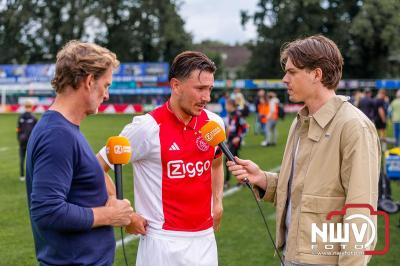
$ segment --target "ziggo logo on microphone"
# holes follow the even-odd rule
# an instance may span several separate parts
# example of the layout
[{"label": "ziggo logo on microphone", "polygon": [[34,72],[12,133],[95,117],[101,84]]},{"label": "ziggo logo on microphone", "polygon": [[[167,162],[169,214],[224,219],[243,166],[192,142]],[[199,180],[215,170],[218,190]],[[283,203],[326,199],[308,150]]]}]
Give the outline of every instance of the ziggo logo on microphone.
[{"label": "ziggo logo on microphone", "polygon": [[187,174],[189,178],[190,177],[200,176],[209,169],[211,165],[211,161],[208,160],[204,162],[202,161],[184,163],[184,161],[180,160],[172,160],[174,161],[169,161],[167,164],[167,174],[169,178],[184,178]]}]

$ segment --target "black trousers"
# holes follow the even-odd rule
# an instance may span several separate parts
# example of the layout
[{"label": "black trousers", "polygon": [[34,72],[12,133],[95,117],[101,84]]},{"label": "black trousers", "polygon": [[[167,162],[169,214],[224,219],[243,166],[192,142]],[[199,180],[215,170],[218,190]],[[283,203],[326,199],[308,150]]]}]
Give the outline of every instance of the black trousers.
[{"label": "black trousers", "polygon": [[20,144],[19,149],[20,165],[20,177],[25,176],[24,173],[25,158],[26,154],[26,148],[27,150],[26,146],[21,146]]}]

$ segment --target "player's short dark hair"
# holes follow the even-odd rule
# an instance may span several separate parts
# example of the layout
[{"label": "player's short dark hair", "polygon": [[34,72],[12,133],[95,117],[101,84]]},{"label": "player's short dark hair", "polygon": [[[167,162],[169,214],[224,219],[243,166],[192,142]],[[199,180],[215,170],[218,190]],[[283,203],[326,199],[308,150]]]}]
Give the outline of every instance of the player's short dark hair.
[{"label": "player's short dark hair", "polygon": [[173,61],[170,68],[168,78],[169,82],[172,78],[184,79],[188,78],[192,72],[192,71],[196,70],[200,70],[200,72],[205,71],[212,73],[215,73],[216,69],[215,63],[204,54],[200,52],[194,51],[185,51],[176,56]]}]

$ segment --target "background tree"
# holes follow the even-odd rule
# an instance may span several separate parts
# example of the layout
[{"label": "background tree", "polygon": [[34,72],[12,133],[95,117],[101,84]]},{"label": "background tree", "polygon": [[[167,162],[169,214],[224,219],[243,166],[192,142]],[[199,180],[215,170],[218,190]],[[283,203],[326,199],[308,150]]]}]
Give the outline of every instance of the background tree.
[{"label": "background tree", "polygon": [[223,54],[220,52],[212,48],[226,46],[226,44],[222,42],[213,40],[204,40],[199,43],[193,45],[193,49],[197,51],[200,51],[207,55],[215,64],[217,68],[217,69],[214,75],[216,79],[226,79],[228,78],[225,72]]},{"label": "background tree", "polygon": [[253,14],[249,14],[245,11],[241,11],[242,25],[252,22],[257,26],[258,35],[256,41],[248,44],[253,55],[246,69],[247,76],[254,78],[274,78],[282,76],[282,72],[279,62],[279,55],[282,44],[300,37],[308,36],[314,34],[322,34],[334,40],[342,51],[345,61],[344,78],[372,78],[386,76],[394,76],[396,69],[392,67],[388,59],[393,58],[395,62],[398,52],[400,25],[398,13],[400,2],[395,0],[349,0],[345,1],[335,0],[300,0],[296,1],[284,0],[259,0],[257,11]]},{"label": "background tree", "polygon": [[2,2],[3,6],[1,6],[0,13],[0,47],[1,51],[0,56],[0,62],[4,64],[5,63],[23,63],[27,61],[29,56],[27,55],[28,47],[25,43],[22,42],[23,36],[21,29],[28,23],[29,19],[32,14],[30,6],[22,3],[26,1],[5,1],[7,2]]},{"label": "background tree", "polygon": [[[31,7],[32,14],[27,23],[22,29],[22,40],[29,48],[28,52],[29,56],[29,63],[33,63],[50,61],[54,61],[56,55],[59,49],[68,41],[74,39],[80,39],[85,40],[85,24],[88,18],[93,11],[92,1],[86,0],[77,0],[73,1],[63,0],[57,1],[33,1]],[[29,5],[27,0],[23,5]]]},{"label": "background tree", "polygon": [[178,13],[181,4],[172,2],[173,3],[168,3],[168,1],[154,1],[159,2],[162,7],[159,14],[160,20],[160,40],[158,50],[163,51],[161,55],[162,60],[168,62],[172,62],[173,58],[179,53],[185,50],[192,48],[192,35],[184,30],[184,21]]},{"label": "background tree", "polygon": [[0,10],[0,48],[3,52],[0,56],[0,63],[24,63],[53,62],[57,51],[67,42],[72,39],[79,39],[85,41],[94,41],[107,47],[116,53],[121,61],[171,61],[176,54],[191,47],[192,37],[184,29],[184,22],[178,13],[180,2],[173,0],[164,1],[148,0],[101,0],[97,1],[83,0],[68,1],[64,0],[55,1],[45,0],[22,0],[18,1],[6,1]]},{"label": "background tree", "polygon": [[351,35],[349,51],[348,49],[349,66],[348,70],[353,77],[376,78],[387,78],[394,77],[399,78],[400,74],[400,15],[400,1],[396,0],[365,0],[363,6],[354,19],[349,31]]}]

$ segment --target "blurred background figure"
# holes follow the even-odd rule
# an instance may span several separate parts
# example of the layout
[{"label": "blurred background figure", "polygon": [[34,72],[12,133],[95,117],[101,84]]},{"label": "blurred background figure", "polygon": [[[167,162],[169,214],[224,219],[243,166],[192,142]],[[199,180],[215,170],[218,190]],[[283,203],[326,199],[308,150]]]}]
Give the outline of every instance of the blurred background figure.
[{"label": "blurred background figure", "polygon": [[364,96],[364,93],[362,91],[358,90],[356,90],[350,98],[349,102],[352,103],[355,107],[359,108],[361,98],[365,97]]},{"label": "blurred background figure", "polygon": [[269,111],[267,122],[268,132],[267,141],[267,145],[276,145],[277,141],[277,129],[276,127],[278,119],[278,109],[280,101],[279,100],[275,92],[270,92],[266,95],[268,95]]},{"label": "blurred background figure", "polygon": [[[226,135],[227,133],[227,141],[228,147],[234,156],[239,156],[239,151],[241,147],[242,140],[247,127],[247,123],[241,113],[237,108],[236,103],[231,99],[226,100],[226,107],[228,114],[228,120]],[[229,187],[230,173],[225,163],[226,172],[225,176],[224,189],[230,188]]]},{"label": "blurred background figure", "polygon": [[151,102],[154,106],[158,107],[156,106],[161,106],[164,102],[163,97],[162,99],[161,95],[156,95],[158,96],[154,96],[151,98]]},{"label": "blurred background figure", "polygon": [[218,103],[220,104],[221,108],[221,110],[219,114],[222,119],[224,120],[225,126],[225,128],[228,124],[228,113],[226,107],[226,103],[229,98],[229,92],[227,91],[225,91],[222,96],[218,99]]},{"label": "blurred background figure", "polygon": [[[249,116],[249,112],[250,113],[248,105],[244,96],[242,93],[240,88],[235,88],[232,94],[231,95],[231,99],[235,102],[236,108],[240,113],[241,117],[244,119]],[[248,132],[249,128],[249,126],[246,122],[246,126],[244,129],[242,138],[241,145],[245,145],[244,137],[245,137]]]},{"label": "blurred background figure", "polygon": [[393,135],[395,139],[395,146],[397,147],[399,146],[400,132],[400,90],[397,90],[396,94],[396,98],[392,101],[390,105],[391,111],[391,116],[393,127]]},{"label": "blurred background figure", "polygon": [[[387,143],[386,142],[386,137],[387,115],[388,109],[387,104],[385,100],[386,96],[386,92],[384,89],[380,89],[377,94],[376,96],[375,105],[375,125],[382,143],[383,144]],[[384,150],[386,149],[386,145],[383,145],[382,148]]]},{"label": "blurred background figure", "polygon": [[33,106],[33,102],[29,100],[24,102],[24,112],[18,117],[17,126],[17,138],[19,145],[20,170],[20,178],[19,176],[20,181],[25,181],[25,174],[24,169],[26,152],[28,140],[31,133],[37,121],[36,117],[32,113]]},{"label": "blurred background figure", "polygon": [[368,88],[367,87],[364,91],[364,96],[360,99],[358,108],[372,121],[374,122],[375,120],[376,115],[375,110],[376,110],[375,106],[375,102],[373,98],[372,97],[372,91]]},{"label": "blurred background figure", "polygon": [[264,97],[265,93],[265,90],[261,89],[257,92],[257,93],[256,97],[254,97],[255,115],[254,133],[255,135],[262,134],[260,133],[264,131],[262,131],[260,119],[260,115],[258,111],[258,106],[260,102],[260,98]]},{"label": "blurred background figure", "polygon": [[270,111],[269,108],[270,108],[267,95],[262,96],[264,97],[260,97],[259,105],[257,107],[259,115],[261,127],[265,137],[264,136],[264,140],[261,142],[261,146],[268,146],[269,133],[267,124]]},{"label": "blurred background figure", "polygon": [[242,93],[240,88],[235,88],[231,96],[231,99],[234,100],[238,110],[241,111],[243,111],[245,107],[246,103],[246,101],[243,94]]}]

